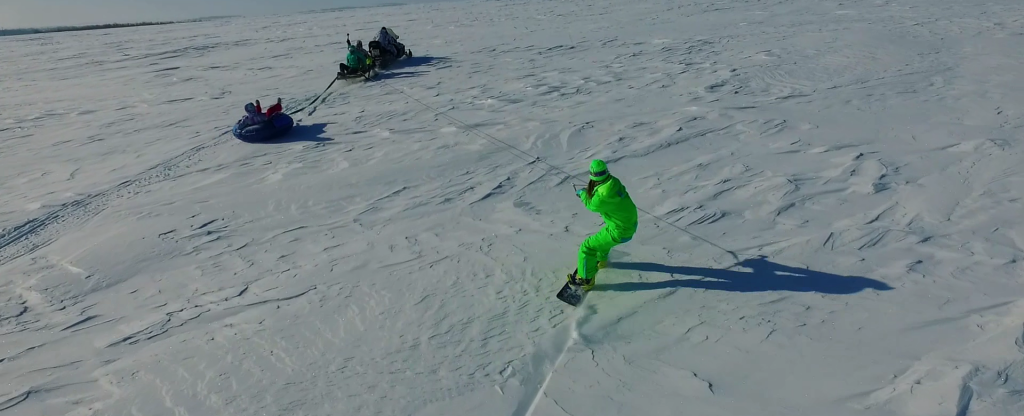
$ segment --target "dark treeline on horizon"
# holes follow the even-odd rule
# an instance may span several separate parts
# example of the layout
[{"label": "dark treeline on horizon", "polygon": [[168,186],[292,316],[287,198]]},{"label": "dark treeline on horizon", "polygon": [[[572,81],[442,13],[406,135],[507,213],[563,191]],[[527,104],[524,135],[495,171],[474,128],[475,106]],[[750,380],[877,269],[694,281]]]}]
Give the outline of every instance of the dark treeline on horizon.
[{"label": "dark treeline on horizon", "polygon": [[218,16],[214,17],[209,17],[178,21],[146,22],[124,23],[97,24],[93,25],[48,27],[38,28],[0,29],[0,37],[5,36],[13,36],[52,33],[76,31],[83,31],[133,27],[163,25],[198,22],[219,19],[229,18],[234,16]]}]

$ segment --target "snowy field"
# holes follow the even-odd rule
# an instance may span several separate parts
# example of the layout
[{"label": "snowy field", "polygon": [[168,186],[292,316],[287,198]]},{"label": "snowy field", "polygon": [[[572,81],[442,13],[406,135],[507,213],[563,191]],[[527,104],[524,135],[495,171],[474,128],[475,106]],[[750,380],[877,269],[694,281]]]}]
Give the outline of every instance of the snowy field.
[{"label": "snowy field", "polygon": [[[0,39],[0,414],[21,416],[490,415],[1019,416],[1024,413],[1024,152],[1024,10],[1019,1],[681,1],[568,0],[443,3]],[[604,158],[643,211],[636,239],[617,248],[585,304],[576,310],[553,297],[575,264],[578,244],[602,225],[573,195],[592,158]],[[338,81],[315,103],[344,58],[346,32],[367,43],[384,24],[394,29],[415,56],[371,81]],[[266,107],[280,96],[299,124],[286,138],[268,143],[242,143],[228,133],[245,103],[259,98]]]}]

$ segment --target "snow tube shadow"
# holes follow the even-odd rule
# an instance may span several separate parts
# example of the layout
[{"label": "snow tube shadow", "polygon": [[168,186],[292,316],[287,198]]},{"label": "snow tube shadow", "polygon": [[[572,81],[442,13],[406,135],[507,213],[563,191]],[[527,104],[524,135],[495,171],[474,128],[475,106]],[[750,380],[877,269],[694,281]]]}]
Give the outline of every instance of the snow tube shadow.
[{"label": "snow tube shadow", "polygon": [[243,128],[240,128],[240,122],[235,125],[232,131],[234,136],[238,139],[245,142],[260,142],[269,141],[280,137],[288,133],[294,127],[294,120],[287,114],[283,112],[279,112],[274,114],[269,120],[263,123]]}]

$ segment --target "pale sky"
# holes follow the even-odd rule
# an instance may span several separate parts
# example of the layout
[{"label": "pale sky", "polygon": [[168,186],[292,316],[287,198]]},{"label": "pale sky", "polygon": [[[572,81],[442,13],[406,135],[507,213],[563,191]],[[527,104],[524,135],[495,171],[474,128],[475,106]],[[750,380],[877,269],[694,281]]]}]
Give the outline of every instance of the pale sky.
[{"label": "pale sky", "polygon": [[0,29],[110,23],[119,23],[143,21],[165,21],[210,16],[275,14],[317,9],[351,6],[364,6],[389,3],[422,3],[430,0],[156,0],[0,0]]}]

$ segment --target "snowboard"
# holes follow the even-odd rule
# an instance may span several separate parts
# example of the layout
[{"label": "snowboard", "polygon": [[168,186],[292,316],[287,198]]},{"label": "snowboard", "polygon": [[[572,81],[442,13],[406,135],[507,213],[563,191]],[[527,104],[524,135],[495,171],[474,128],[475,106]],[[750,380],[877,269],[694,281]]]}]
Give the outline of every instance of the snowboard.
[{"label": "snowboard", "polygon": [[582,303],[586,296],[587,292],[581,286],[572,284],[567,280],[556,295],[558,299],[572,306],[577,307]]}]

